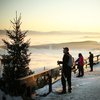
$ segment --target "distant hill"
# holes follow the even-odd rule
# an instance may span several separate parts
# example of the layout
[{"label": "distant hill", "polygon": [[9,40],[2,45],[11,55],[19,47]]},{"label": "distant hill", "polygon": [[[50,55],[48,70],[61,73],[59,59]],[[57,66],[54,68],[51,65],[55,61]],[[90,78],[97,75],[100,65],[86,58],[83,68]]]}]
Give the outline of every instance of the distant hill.
[{"label": "distant hill", "polygon": [[[76,42],[62,43],[54,44],[50,44],[40,45],[32,46],[30,47],[35,48],[39,49],[37,48],[51,49],[52,48],[53,49],[57,49],[62,48],[68,46],[70,48],[76,48],[80,49],[78,48],[82,49],[80,48],[85,49],[100,49],[100,44],[98,42],[94,41],[84,41],[82,42]],[[46,36],[51,35],[53,37],[54,34],[55,36],[59,34],[61,35],[65,35],[66,33],[66,37],[68,35],[72,36],[74,35],[77,36],[75,35],[80,36],[82,35],[80,34],[84,34],[84,36],[80,38],[82,38],[88,40],[90,39],[91,40],[91,38],[95,38],[95,40],[100,37],[100,33],[90,32],[85,32],[71,31],[57,31],[45,32],[33,31],[29,30],[27,34],[27,36],[30,35],[28,36],[40,35],[38,36],[44,35],[48,35]],[[5,30],[0,30],[0,37],[6,36],[7,34]],[[3,39],[1,38],[0,38],[1,41]],[[2,42],[0,42],[1,44],[2,46]],[[4,46],[1,47],[4,48]],[[24,29],[23,32],[25,31]]]},{"label": "distant hill", "polygon": [[[61,35],[66,34],[70,34],[75,35],[73,34],[77,35],[81,34],[80,35],[84,33],[84,34],[93,35],[100,35],[100,33],[96,32],[87,32],[73,31],[55,31],[43,32],[39,31],[27,30],[22,30],[23,32],[28,31],[27,35],[28,34],[34,35],[37,34],[37,35],[40,34],[38,35],[47,34],[45,35],[49,34],[53,34],[51,35],[56,34],[63,34]],[[6,34],[6,31],[4,30],[0,30],[0,36],[2,34]]]},{"label": "distant hill", "polygon": [[[52,44],[48,44],[40,45],[30,46],[30,48],[41,49],[62,49],[64,47],[69,47],[71,49],[99,49],[100,51],[100,43],[99,43],[95,41],[85,41],[81,42],[72,42],[64,43]],[[5,48],[5,46],[0,46],[0,48]]]},{"label": "distant hill", "polygon": [[74,49],[100,49],[100,44],[95,41],[84,41],[82,42],[72,42],[66,43],[52,44],[47,44],[43,45],[31,46],[33,48],[37,48],[38,49],[42,48],[47,49],[60,49],[64,47],[68,47]]}]

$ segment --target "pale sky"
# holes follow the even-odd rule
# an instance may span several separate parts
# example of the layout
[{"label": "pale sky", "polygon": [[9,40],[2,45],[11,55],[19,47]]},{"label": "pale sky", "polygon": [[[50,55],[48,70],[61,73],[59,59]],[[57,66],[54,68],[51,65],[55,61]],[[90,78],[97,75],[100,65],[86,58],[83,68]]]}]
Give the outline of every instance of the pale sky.
[{"label": "pale sky", "polygon": [[14,20],[12,19],[15,18],[16,14],[16,10],[17,11],[19,15],[21,12],[22,18],[22,30],[26,30],[43,31],[73,31],[90,32],[100,32],[100,0],[0,0],[0,29],[11,29],[11,25],[10,20]]}]

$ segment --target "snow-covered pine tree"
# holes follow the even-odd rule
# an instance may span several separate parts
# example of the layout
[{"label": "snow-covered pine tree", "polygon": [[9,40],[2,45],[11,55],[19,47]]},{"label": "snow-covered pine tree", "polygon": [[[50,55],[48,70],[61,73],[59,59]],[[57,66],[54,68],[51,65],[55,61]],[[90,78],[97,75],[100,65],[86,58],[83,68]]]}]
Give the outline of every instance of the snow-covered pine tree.
[{"label": "snow-covered pine tree", "polygon": [[2,55],[3,72],[3,78],[4,80],[9,82],[10,81],[14,80],[18,78],[26,76],[30,74],[30,70],[28,66],[29,66],[30,58],[29,58],[31,53],[28,53],[29,49],[29,44],[30,44],[29,40],[25,41],[24,40],[26,36],[27,31],[23,32],[22,32],[20,28],[21,24],[21,13],[20,15],[17,19],[17,11],[16,13],[16,18],[14,18],[14,21],[11,21],[13,29],[12,31],[10,30],[6,30],[7,34],[7,35],[10,39],[10,41],[4,40],[3,38],[3,41],[6,47],[7,53],[8,54]]}]

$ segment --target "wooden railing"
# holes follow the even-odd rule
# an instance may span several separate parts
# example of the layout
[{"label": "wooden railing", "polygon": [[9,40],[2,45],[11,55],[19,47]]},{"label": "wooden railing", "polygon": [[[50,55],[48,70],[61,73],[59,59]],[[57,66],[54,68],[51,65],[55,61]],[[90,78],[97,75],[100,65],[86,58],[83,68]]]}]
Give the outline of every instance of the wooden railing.
[{"label": "wooden railing", "polygon": [[[20,87],[21,85],[20,90],[22,86],[25,86],[26,88],[26,95],[28,91],[29,93],[34,92],[35,92],[35,90],[39,89],[47,85],[49,85],[48,92],[49,94],[52,90],[52,84],[59,80],[61,75],[61,67],[60,66],[58,67],[53,69],[47,70],[44,71],[38,74],[34,74],[29,76],[18,79],[17,82],[19,85]],[[95,57],[94,55],[94,64],[95,64],[99,63],[100,59],[100,55],[96,55]],[[87,68],[88,68],[89,62],[88,58],[87,57],[84,61],[85,63],[84,67]],[[73,66],[76,68],[78,68],[76,66],[78,65]],[[74,68],[73,71],[75,70]]]}]

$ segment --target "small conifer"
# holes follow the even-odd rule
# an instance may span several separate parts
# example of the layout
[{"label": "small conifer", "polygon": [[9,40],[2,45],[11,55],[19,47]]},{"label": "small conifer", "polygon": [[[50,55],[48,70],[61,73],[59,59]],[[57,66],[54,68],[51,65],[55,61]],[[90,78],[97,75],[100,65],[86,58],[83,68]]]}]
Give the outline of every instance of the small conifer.
[{"label": "small conifer", "polygon": [[23,32],[22,32],[20,28],[21,24],[21,13],[19,17],[17,17],[17,11],[16,14],[16,19],[15,17],[13,21],[11,21],[13,29],[14,30],[6,30],[7,35],[10,39],[10,41],[8,41],[3,39],[3,41],[6,47],[7,53],[8,54],[2,55],[3,72],[3,79],[8,82],[16,79],[22,77],[26,76],[30,74],[30,70],[28,66],[29,66],[30,58],[29,58],[31,53],[28,53],[29,49],[29,44],[30,44],[29,40],[25,41],[25,39],[27,31]]}]

